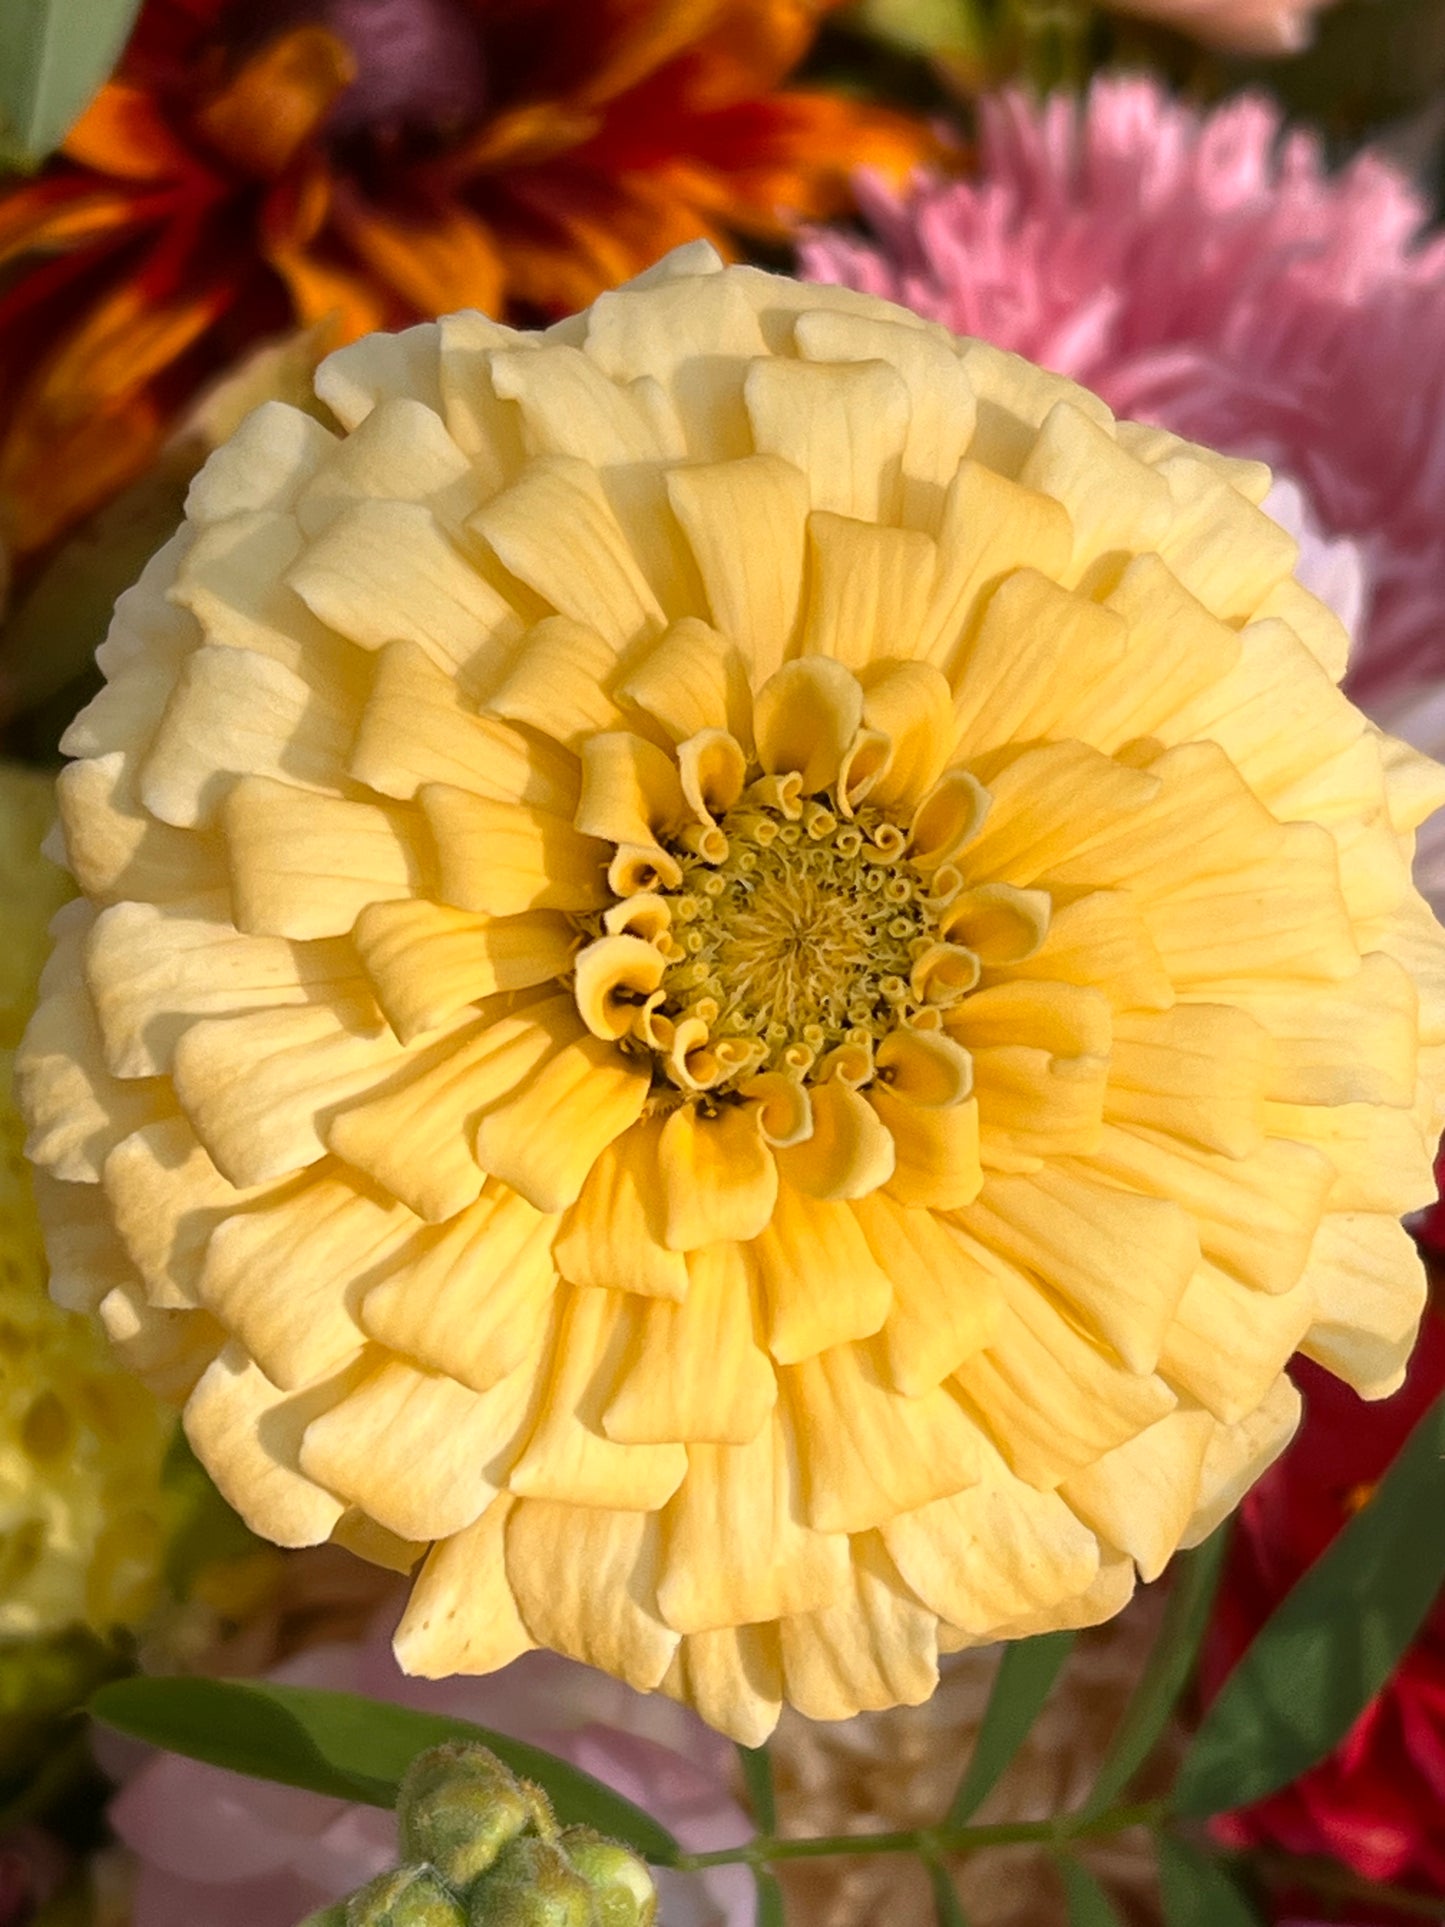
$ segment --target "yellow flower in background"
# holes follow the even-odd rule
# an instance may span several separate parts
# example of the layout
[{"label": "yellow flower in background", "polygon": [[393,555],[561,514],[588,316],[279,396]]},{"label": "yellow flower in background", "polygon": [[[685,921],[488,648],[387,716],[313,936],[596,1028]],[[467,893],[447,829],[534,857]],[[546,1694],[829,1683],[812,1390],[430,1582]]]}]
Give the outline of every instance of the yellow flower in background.
[{"label": "yellow flower in background", "polygon": [[81,1289],[141,1368],[189,1392],[187,1435],[253,1528],[289,1546],[335,1538],[420,1573],[397,1644],[413,1672],[486,1671],[539,1644],[689,1699],[718,1727],[757,1743],[786,1699],[818,1718],[927,1697],[940,1650],[1102,1618],[1228,1510],[1291,1433],[1298,1403],[1281,1367],[1297,1346],[1371,1394],[1398,1383],[1424,1293],[1399,1212],[1428,1198],[1445,1035],[1445,941],[1409,882],[1410,829],[1445,794],[1439,769],[1378,733],[1335,689],[1348,639],[1292,575],[1294,542],[1258,509],[1267,473],[1114,418],[1078,387],[869,297],[734,268],[693,247],[542,336],[468,314],[343,348],[317,376],[340,433],[279,404],[259,409],[201,473],[182,530],[121,603],[101,660],[109,684],[71,730],[60,798],[68,856],[86,899],[65,927],[23,1061],[31,1140]]},{"label": "yellow flower in background", "polygon": [[53,1633],[79,1623],[101,1632],[138,1621],[153,1602],[160,1573],[167,1505],[160,1488],[161,1465],[174,1424],[145,1389],[117,1365],[93,1324],[48,1302],[44,1253],[22,1149],[23,1129],[11,1092],[14,1045],[33,1002],[48,920],[70,892],[65,877],[39,855],[39,844],[55,808],[51,783],[29,772],[0,764],[0,1122],[0,1641]]}]

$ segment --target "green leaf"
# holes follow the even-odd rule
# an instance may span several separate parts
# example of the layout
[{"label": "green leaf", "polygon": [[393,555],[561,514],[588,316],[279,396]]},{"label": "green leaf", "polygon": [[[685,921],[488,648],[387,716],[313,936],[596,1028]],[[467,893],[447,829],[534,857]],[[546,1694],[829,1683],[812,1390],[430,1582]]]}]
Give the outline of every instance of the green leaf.
[{"label": "green leaf", "polygon": [[737,1749],[752,1815],[758,1832],[771,1835],[776,1830],[776,1808],[771,1755],[766,1744],[755,1749],[740,1745]]},{"label": "green leaf", "polygon": [[1227,1524],[1216,1531],[1208,1540],[1176,1561],[1172,1587],[1160,1628],[1144,1670],[1126,1709],[1081,1816],[1086,1819],[1098,1816],[1117,1800],[1153,1751],[1192,1672],[1221,1577],[1230,1534]]},{"label": "green leaf", "polygon": [[1296,1778],[1337,1746],[1392,1673],[1445,1582],[1445,1432],[1444,1393],[1418,1423],[1374,1493],[1275,1610],[1226,1681],[1199,1728],[1175,1786],[1172,1803],[1178,1812],[1200,1816],[1252,1803]]},{"label": "green leaf", "polygon": [[652,1817],[580,1770],[541,1749],[466,1722],[340,1692],[251,1681],[192,1678],[130,1678],[105,1686],[91,1698],[90,1711],[102,1723],[150,1744],[247,1775],[384,1808],[393,1806],[402,1775],[417,1752],[448,1739],[473,1739],[484,1743],[515,1771],[543,1786],[564,1825],[585,1824],[626,1843],[655,1864],[674,1865],[681,1851],[672,1836]]},{"label": "green leaf", "polygon": [[1062,1859],[1058,1865],[1067,1898],[1069,1927],[1122,1927],[1120,1916],[1105,1891],[1088,1869],[1074,1859]]},{"label": "green leaf", "polygon": [[1163,1834],[1158,1839],[1158,1870],[1166,1927],[1261,1927],[1260,1917],[1220,1863],[1174,1835]]},{"label": "green leaf", "polygon": [[1071,1649],[1075,1634],[1059,1631],[1007,1644],[969,1762],[956,1791],[945,1825],[960,1826],[974,1814],[1001,1777],[1027,1735]]},{"label": "green leaf", "polygon": [[929,1871],[934,1897],[937,1927],[969,1927],[951,1875],[946,1867],[939,1862],[929,1862]]},{"label": "green leaf", "polygon": [[4,0],[0,7],[0,153],[11,166],[36,167],[61,141],[109,75],[118,60],[140,8],[141,0]]}]

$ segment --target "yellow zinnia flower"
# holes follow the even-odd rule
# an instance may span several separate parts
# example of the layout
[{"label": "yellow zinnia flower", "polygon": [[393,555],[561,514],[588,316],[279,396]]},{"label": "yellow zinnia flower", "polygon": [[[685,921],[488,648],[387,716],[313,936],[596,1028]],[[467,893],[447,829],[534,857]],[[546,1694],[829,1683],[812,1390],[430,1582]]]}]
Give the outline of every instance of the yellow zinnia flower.
[{"label": "yellow zinnia flower", "polygon": [[1297,1345],[1371,1394],[1397,1383],[1422,1301],[1421,1271],[1396,1214],[1428,1197],[1445,1033],[1445,941],[1409,882],[1409,830],[1445,792],[1436,767],[1382,736],[1336,690],[1347,638],[1291,574],[1295,545],[1257,506],[1267,474],[1113,417],[1074,385],[868,297],[734,268],[693,247],[540,336],[467,314],[343,348],[317,377],[342,433],[279,404],[258,409],[195,483],[185,525],[122,603],[102,658],[109,685],[71,730],[60,796],[69,860],[91,907],[67,927],[24,1058],[32,1152],[70,1198],[56,1222],[87,1229],[91,1297],[141,1365],[190,1390],[186,1431],[222,1489],[257,1530],[291,1546],[337,1537],[404,1567],[426,1554],[398,1644],[413,1672],[486,1671],[539,1644],[692,1700],[713,1723],[755,1743],[787,1700],[821,1718],[928,1696],[940,1649],[1099,1619],[1225,1513],[1290,1434],[1298,1404],[1282,1367]]},{"label": "yellow zinnia flower", "polygon": [[[48,1302],[45,1258],[22,1149],[23,1127],[11,1095],[14,1046],[34,998],[47,921],[69,893],[65,877],[40,857],[39,843],[53,812],[52,786],[40,776],[0,763],[0,1185],[0,1641],[48,1634],[82,1623],[101,1633],[137,1621],[153,1602],[160,1574],[168,1503],[161,1489],[161,1465],[175,1421],[112,1358],[93,1324]],[[83,1265],[83,1255],[57,1231],[57,1285],[65,1297],[67,1256]]]}]

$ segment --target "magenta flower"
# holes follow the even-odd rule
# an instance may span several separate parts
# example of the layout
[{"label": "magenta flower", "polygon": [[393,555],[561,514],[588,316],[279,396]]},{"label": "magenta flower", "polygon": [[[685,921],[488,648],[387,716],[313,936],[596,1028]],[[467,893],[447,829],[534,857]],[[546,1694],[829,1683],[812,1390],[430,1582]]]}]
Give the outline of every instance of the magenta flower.
[{"label": "magenta flower", "polygon": [[[1010,92],[981,103],[978,177],[969,181],[923,182],[902,196],[870,179],[862,191],[870,238],[816,229],[801,247],[802,273],[895,299],[959,332],[982,336],[1084,382],[1122,413],[1272,465],[1281,481],[1270,507],[1302,535],[1311,585],[1360,623],[1350,691],[1386,727],[1434,755],[1445,751],[1445,241],[1421,242],[1426,206],[1403,176],[1370,153],[1330,175],[1312,136],[1285,132],[1275,105],[1246,96],[1204,115],[1145,79],[1099,80],[1084,101],[1058,94],[1040,105]],[[1445,902],[1445,821],[1423,833],[1416,877],[1438,905]]]},{"label": "magenta flower", "polygon": [[[177,1757],[145,1754],[110,1807],[110,1822],[136,1861],[131,1927],[288,1927],[396,1862],[398,1847],[391,1813],[270,1785]],[[550,1654],[537,1652],[486,1678],[427,1682],[402,1676],[390,1651],[393,1613],[363,1643],[317,1646],[274,1669],[267,1678],[346,1690],[476,1721],[559,1754],[643,1807],[695,1852],[746,1839],[751,1829],[728,1789],[729,1745],[687,1709]],[[751,1874],[729,1865],[691,1876],[658,1873],[658,1889],[668,1927],[752,1927],[755,1911]]]}]

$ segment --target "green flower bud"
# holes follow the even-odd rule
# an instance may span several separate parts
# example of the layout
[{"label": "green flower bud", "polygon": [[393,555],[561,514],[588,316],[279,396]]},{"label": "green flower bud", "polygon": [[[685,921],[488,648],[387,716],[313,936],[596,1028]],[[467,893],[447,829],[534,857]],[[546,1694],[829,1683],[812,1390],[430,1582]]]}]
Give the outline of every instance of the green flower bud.
[{"label": "green flower bud", "polygon": [[544,1797],[540,1816],[534,1787],[519,1781],[488,1749],[478,1744],[462,1742],[440,1745],[419,1755],[408,1770],[398,1795],[397,1814],[403,1854],[410,1860],[432,1864],[455,1889],[464,1893],[493,1863],[506,1845],[543,1817],[548,1831],[556,1829]]},{"label": "green flower bud", "polygon": [[460,1901],[432,1866],[404,1866],[379,1875],[351,1896],[346,1905],[346,1927],[466,1927],[467,1914]]},{"label": "green flower bud", "polygon": [[572,1827],[561,1833],[559,1844],[574,1869],[592,1889],[596,1927],[653,1927],[657,1913],[658,1899],[653,1879],[645,1863],[626,1847],[586,1827]]},{"label": "green flower bud", "polygon": [[469,1927],[597,1927],[592,1891],[555,1844],[527,1834],[512,1842],[469,1894]]}]

